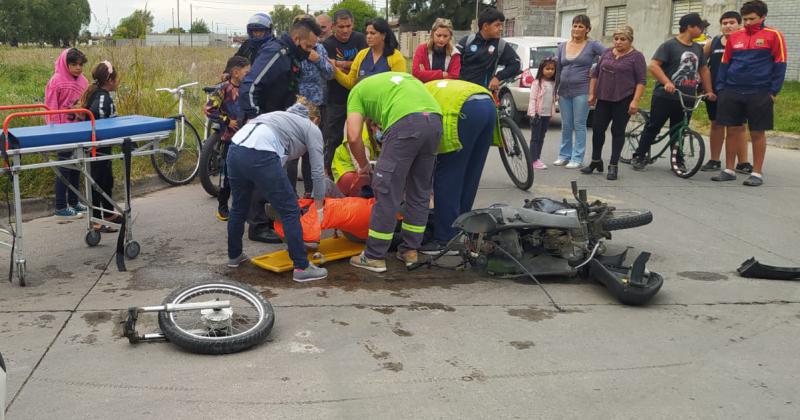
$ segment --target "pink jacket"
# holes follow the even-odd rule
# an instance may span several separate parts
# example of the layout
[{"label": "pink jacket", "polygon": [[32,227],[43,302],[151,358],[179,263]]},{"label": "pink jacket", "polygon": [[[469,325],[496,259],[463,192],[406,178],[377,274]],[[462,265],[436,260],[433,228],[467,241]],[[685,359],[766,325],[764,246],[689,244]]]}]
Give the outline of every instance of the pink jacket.
[{"label": "pink jacket", "polygon": [[[75,77],[69,73],[66,56],[70,49],[64,49],[55,62],[55,70],[53,75],[46,86],[45,95],[45,105],[52,110],[72,108],[77,105],[88,85],[88,80],[82,75]],[[45,117],[47,122],[53,124],[60,124],[74,121],[75,116],[71,114],[62,114]]]},{"label": "pink jacket", "polygon": [[[545,89],[540,88],[538,80],[534,80],[532,84],[531,89],[527,114],[532,117],[533,116],[541,113],[542,101]],[[554,116],[556,113],[556,102],[558,101],[558,97],[553,88],[553,95],[552,108],[550,112],[550,116]],[[543,83],[548,83],[547,81],[543,81]],[[550,84],[555,82],[549,82]]]}]

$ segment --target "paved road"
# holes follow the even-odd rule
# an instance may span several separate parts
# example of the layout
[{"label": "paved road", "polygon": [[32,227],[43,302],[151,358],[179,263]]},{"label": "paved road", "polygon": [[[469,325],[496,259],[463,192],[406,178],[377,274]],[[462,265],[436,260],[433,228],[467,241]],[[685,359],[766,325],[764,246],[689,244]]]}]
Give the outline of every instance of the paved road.
[{"label": "paved road", "polygon": [[[566,197],[570,180],[577,179],[594,195],[620,206],[652,209],[656,220],[649,226],[616,234],[613,243],[652,251],[651,269],[663,273],[666,285],[649,307],[620,307],[600,286],[569,280],[548,282],[547,289],[569,311],[556,314],[538,288],[526,282],[485,278],[435,269],[408,274],[392,260],[388,275],[358,274],[343,263],[331,264],[328,281],[302,285],[250,266],[235,270],[224,269],[225,226],[213,218],[214,202],[196,185],[165,190],[134,200],[134,212],[138,214],[135,234],[142,244],[142,256],[128,264],[130,272],[102,271],[113,251],[110,236],[92,250],[83,245],[83,225],[42,218],[26,224],[30,287],[21,288],[0,282],[0,349],[8,362],[10,378],[7,417],[13,419],[243,418],[409,418],[799,418],[796,378],[800,375],[800,283],[741,279],[734,271],[750,255],[775,265],[800,265],[798,239],[800,196],[800,151],[769,149],[765,187],[713,184],[706,173],[687,181],[672,176],[663,161],[641,174],[624,167],[617,183],[560,168],[537,172],[533,195]],[[133,305],[156,304],[174,287],[193,280],[228,278],[257,285],[276,307],[277,321],[269,342],[251,351],[219,358],[189,354],[167,343],[132,345],[119,337],[122,310]],[[518,203],[532,195],[512,188],[494,151],[486,167],[477,204]],[[554,160],[559,131],[552,129],[545,145],[547,162]],[[246,251],[254,256],[276,248],[246,242]],[[155,327],[154,319],[147,318],[141,327]]]}]

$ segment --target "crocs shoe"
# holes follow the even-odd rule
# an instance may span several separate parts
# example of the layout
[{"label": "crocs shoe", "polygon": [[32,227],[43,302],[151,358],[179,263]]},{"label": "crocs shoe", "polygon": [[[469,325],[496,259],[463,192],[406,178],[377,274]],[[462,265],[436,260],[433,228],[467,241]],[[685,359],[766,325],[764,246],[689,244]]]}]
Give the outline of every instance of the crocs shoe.
[{"label": "crocs shoe", "polygon": [[749,186],[761,186],[763,183],[763,178],[759,176],[752,175],[742,183],[744,184],[742,185]]},{"label": "crocs shoe", "polygon": [[736,176],[735,174],[731,174],[724,170],[717,175],[712,177],[711,180],[714,181],[718,182],[735,181],[737,177]]},{"label": "crocs shoe", "polygon": [[710,160],[700,168],[700,171],[707,172],[720,171],[721,169],[721,161],[715,160]]}]

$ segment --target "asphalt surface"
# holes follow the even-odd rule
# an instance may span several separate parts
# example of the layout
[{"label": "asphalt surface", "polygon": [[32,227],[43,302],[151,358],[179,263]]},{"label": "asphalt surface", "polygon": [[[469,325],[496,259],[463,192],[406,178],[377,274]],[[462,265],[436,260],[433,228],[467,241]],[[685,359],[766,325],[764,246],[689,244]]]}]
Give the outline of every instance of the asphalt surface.
[{"label": "asphalt surface", "polygon": [[[800,418],[797,379],[800,375],[800,282],[741,279],[734,270],[751,255],[771,265],[800,266],[799,151],[769,148],[764,186],[749,189],[739,182],[717,185],[706,172],[684,181],[672,175],[663,159],[642,174],[622,165],[619,182],[555,167],[538,172],[531,193],[514,190],[494,150],[488,160],[476,206],[502,202],[517,204],[531,196],[567,197],[571,180],[577,179],[591,194],[621,207],[650,209],[655,217],[651,225],[615,234],[611,246],[653,252],[649,268],[665,277],[663,289],[647,307],[621,307],[601,286],[572,279],[550,279],[544,285],[566,312],[555,312],[540,289],[526,281],[480,277],[473,273],[426,268],[409,274],[393,259],[385,276],[358,272],[343,262],[329,263],[330,278],[305,285],[249,265],[233,270],[225,268],[225,224],[214,220],[215,200],[206,195],[198,184],[160,191],[134,200],[135,236],[142,244],[142,254],[122,273],[107,265],[113,252],[114,237],[106,234],[98,247],[89,248],[83,243],[84,222],[59,223],[51,216],[24,223],[29,287],[22,288],[0,281],[0,349],[9,367],[7,419],[259,418],[747,418]],[[259,288],[275,307],[277,320],[268,342],[251,350],[227,356],[192,355],[168,343],[131,344],[119,334],[126,307],[158,304],[171,290],[188,282],[223,278],[247,282]],[[546,162],[554,160],[560,131],[551,128],[545,146]],[[278,248],[244,241],[248,255],[258,255]],[[139,331],[156,329],[155,317],[144,316]],[[1,262],[0,272],[7,272],[7,261]]]}]

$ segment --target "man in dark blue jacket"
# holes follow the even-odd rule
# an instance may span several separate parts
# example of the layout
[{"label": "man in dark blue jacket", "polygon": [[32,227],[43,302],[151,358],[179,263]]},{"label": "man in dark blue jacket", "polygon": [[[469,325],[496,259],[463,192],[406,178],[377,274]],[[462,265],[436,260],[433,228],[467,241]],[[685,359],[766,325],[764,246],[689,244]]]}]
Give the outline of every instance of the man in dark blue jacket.
[{"label": "man in dark blue jacket", "polygon": [[248,74],[243,81],[240,88],[239,102],[242,112],[240,119],[248,120],[258,115],[275,111],[283,111],[293,104],[298,91],[299,62],[307,58],[310,52],[315,49],[317,38],[321,31],[319,26],[313,18],[301,18],[294,23],[290,31],[273,40],[268,40],[261,48]]},{"label": "man in dark blue jacket", "polygon": [[[267,40],[259,51],[250,71],[240,85],[239,103],[240,107],[239,126],[243,126],[247,121],[259,115],[276,111],[284,111],[295,102],[298,91],[299,62],[307,58],[310,52],[315,49],[317,38],[321,33],[321,29],[314,18],[309,17],[297,19],[288,33],[284,33],[281,37]],[[265,199],[259,194],[253,194],[248,217],[248,239],[256,241],[270,243],[281,243],[280,238],[271,227],[272,222],[264,212]]]}]

